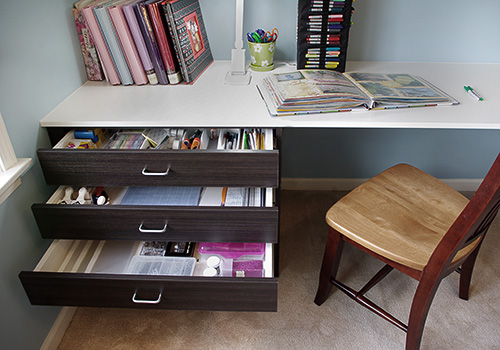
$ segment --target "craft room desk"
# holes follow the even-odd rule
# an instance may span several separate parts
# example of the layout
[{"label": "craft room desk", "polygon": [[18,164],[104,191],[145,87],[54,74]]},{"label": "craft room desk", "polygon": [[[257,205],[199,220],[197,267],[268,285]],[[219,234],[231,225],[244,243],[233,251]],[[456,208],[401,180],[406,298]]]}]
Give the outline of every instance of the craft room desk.
[{"label": "craft room desk", "polygon": [[[360,111],[299,116],[273,117],[268,114],[266,107],[255,85],[268,73],[253,72],[250,86],[225,85],[225,77],[229,67],[229,61],[216,61],[209,68],[193,85],[161,86],[113,86],[100,82],[87,82],[41,120],[41,127],[258,127],[283,128],[403,128],[472,129],[500,129],[500,64],[365,62],[348,62],[346,71],[355,71],[389,73],[407,73],[416,75],[428,80],[460,102],[459,106],[445,106],[394,110]],[[471,85],[485,100],[478,103],[465,93],[463,85]],[[277,63],[274,72],[282,72],[296,69],[292,64]]]},{"label": "craft room desk", "polygon": [[[70,129],[78,127],[118,129],[163,127],[182,128],[257,128],[276,129],[277,143],[264,151],[239,150],[235,151],[205,150],[199,152],[120,150],[78,150],[56,149],[39,150],[38,155],[47,183],[51,185],[90,186],[183,186],[248,187],[267,188],[266,203],[263,207],[190,207],[148,206],[144,207],[111,205],[101,208],[97,206],[65,206],[51,202],[34,204],[32,208],[43,238],[56,239],[34,271],[22,271],[20,276],[31,302],[40,305],[130,307],[209,310],[276,311],[278,300],[279,207],[281,134],[284,128],[421,128],[448,129],[500,129],[500,112],[498,106],[500,91],[500,64],[470,64],[366,62],[349,62],[348,71],[411,73],[427,79],[459,101],[460,105],[387,110],[346,112],[284,117],[271,117],[255,85],[267,74],[252,72],[252,84],[243,86],[225,85],[225,77],[229,67],[229,61],[217,61],[192,85],[164,86],[111,86],[104,82],[87,82],[41,120],[41,126],[47,129],[53,145]],[[130,260],[129,253],[136,242],[145,240],[205,242],[249,242],[266,243],[264,278],[188,277],[129,275],[120,273]],[[466,94],[463,85],[471,85],[485,99],[481,103]],[[89,266],[67,267],[66,261],[84,262],[91,255]],[[295,70],[293,64],[279,63],[275,72]],[[152,224],[160,229],[141,230],[143,225]],[[67,256],[61,266],[57,261],[59,256]],[[135,297],[139,293],[146,293],[145,297]],[[100,270],[109,265],[114,269]]]}]

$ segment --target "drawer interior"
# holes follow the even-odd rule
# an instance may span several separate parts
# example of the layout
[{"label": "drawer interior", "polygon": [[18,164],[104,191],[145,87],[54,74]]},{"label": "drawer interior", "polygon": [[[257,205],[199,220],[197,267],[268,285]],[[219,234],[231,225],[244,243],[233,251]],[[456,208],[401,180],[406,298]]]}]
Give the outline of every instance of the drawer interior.
[{"label": "drawer interior", "polygon": [[[231,205],[228,201],[228,206],[254,206],[273,207],[274,203],[274,189],[270,188],[230,188],[229,191],[239,191],[243,193],[242,195],[246,200],[244,205],[242,201],[233,201]],[[68,204],[68,197],[72,202],[79,198],[79,190],[83,187],[63,186],[59,186],[49,199],[47,200],[46,204],[57,204],[64,205]],[[221,187],[204,187],[200,189],[199,201],[198,199],[196,206],[221,206],[221,199],[223,191],[229,189]],[[111,205],[121,205],[129,187],[106,187],[101,188],[106,194],[106,204]],[[85,204],[92,204],[92,198],[96,192],[96,187],[85,187],[86,194],[80,198],[85,199]],[[179,188],[179,196],[184,189],[189,192],[189,188]],[[154,187],[147,192],[154,192]],[[262,195],[264,200],[259,201]],[[155,205],[154,202],[148,205]]]},{"label": "drawer interior", "polygon": [[[70,240],[54,240],[42,258],[34,269],[35,272],[54,272],[69,273],[100,274],[126,274],[130,263],[133,257],[138,255],[143,242],[131,241],[114,241]],[[273,244],[266,242],[263,264],[265,278],[274,278]],[[195,266],[193,276],[203,276],[203,272],[207,266],[206,260],[196,255],[197,259]]]},{"label": "drawer interior", "polygon": [[274,149],[274,143],[273,129],[264,129],[252,128],[248,129],[236,128],[203,128],[197,129],[189,128],[120,129],[72,129],[54,145],[53,149],[92,149],[96,148],[103,149],[167,149],[212,149],[239,150],[248,149],[257,150],[261,149],[268,150]]}]

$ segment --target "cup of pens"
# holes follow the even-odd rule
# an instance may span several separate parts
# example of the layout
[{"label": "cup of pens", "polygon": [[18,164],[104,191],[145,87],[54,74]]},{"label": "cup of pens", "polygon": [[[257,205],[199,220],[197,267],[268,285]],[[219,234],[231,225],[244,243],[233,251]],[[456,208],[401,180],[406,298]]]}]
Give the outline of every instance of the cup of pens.
[{"label": "cup of pens", "polygon": [[278,37],[278,31],[275,27],[272,31],[265,31],[261,29],[257,29],[256,31],[247,33],[247,37],[251,60],[250,69],[257,71],[269,71],[274,69],[274,56],[276,41]]}]

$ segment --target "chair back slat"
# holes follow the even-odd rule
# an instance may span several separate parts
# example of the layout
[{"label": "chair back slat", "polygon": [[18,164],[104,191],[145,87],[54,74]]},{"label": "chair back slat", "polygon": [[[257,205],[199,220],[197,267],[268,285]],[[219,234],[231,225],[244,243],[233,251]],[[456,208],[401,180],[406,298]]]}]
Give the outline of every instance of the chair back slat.
[{"label": "chair back slat", "polygon": [[478,237],[486,233],[497,214],[500,207],[500,199],[498,199],[496,203],[497,204],[494,204],[492,209],[487,213],[487,215],[482,222],[476,231],[471,234],[468,239],[464,242],[464,246],[468,245]]},{"label": "chair back slat", "polygon": [[467,205],[451,226],[441,241],[436,248],[430,259],[426,269],[432,268],[436,273],[436,269],[444,273],[447,271],[446,266],[450,266],[456,254],[462,249],[468,245],[483,239],[500,208],[500,154],[499,154],[476,192]]}]

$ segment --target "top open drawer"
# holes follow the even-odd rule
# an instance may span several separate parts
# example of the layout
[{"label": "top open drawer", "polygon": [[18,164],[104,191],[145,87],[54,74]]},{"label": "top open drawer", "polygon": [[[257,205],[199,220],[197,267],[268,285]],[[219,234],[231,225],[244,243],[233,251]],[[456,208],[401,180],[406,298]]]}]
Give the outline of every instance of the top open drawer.
[{"label": "top open drawer", "polygon": [[[212,148],[192,150],[156,149],[44,149],[37,152],[47,184],[54,185],[99,186],[217,186],[242,187],[278,187],[279,175],[279,152],[272,149],[272,144],[264,150],[252,150],[244,149],[232,150]],[[265,129],[269,138],[273,137],[272,129]]]}]

